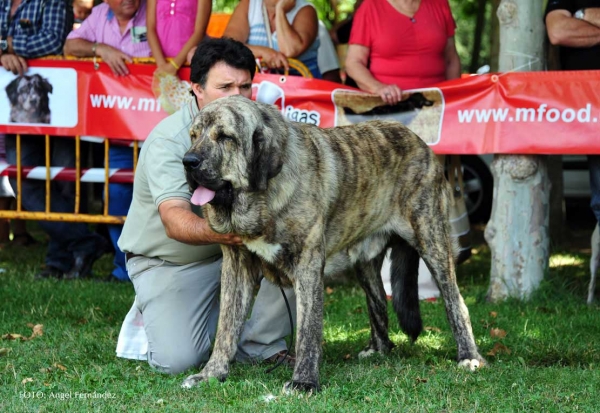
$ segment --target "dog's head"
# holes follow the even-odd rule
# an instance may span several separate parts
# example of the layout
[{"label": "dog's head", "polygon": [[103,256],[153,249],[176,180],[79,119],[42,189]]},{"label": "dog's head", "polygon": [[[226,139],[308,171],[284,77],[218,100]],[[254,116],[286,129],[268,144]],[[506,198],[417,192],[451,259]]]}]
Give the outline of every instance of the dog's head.
[{"label": "dog's head", "polygon": [[283,140],[287,134],[287,123],[275,106],[255,102],[241,96],[232,96],[214,101],[202,109],[194,121],[190,130],[192,146],[183,159],[187,181],[193,193],[192,202],[201,205],[209,202],[214,205],[232,205],[235,191],[253,192],[267,190],[268,180],[276,176],[281,170],[283,162],[282,157],[282,148]]},{"label": "dog's head", "polygon": [[12,107],[16,107],[26,111],[37,110],[48,106],[49,99],[48,94],[52,93],[53,87],[47,80],[38,74],[32,75],[24,75],[17,77],[8,84],[6,88],[7,95]]}]

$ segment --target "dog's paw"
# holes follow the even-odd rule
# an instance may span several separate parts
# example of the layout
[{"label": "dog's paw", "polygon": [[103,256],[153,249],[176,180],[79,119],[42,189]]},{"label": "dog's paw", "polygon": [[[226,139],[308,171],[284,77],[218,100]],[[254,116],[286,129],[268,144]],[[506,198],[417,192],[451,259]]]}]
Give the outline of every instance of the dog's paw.
[{"label": "dog's paw", "polygon": [[197,374],[188,376],[184,381],[181,386],[183,388],[188,389],[193,387],[197,385],[202,382],[209,382],[213,380],[220,382],[224,382],[226,379],[225,375],[217,377],[208,377],[201,372]]},{"label": "dog's paw", "polygon": [[195,386],[199,383],[206,380],[206,379],[203,375],[199,374],[194,374],[196,375],[191,375],[186,378],[183,382],[181,386],[181,387],[185,389],[189,389]]},{"label": "dog's paw", "polygon": [[293,381],[293,380],[285,383],[283,389],[283,393],[289,395],[295,392],[300,391],[308,393],[315,393],[321,390],[318,382],[307,382]]},{"label": "dog's paw", "polygon": [[377,352],[376,350],[371,348],[368,348],[364,350],[360,352],[359,351],[358,358],[361,359],[362,359],[370,357],[374,354],[378,353]]},{"label": "dog's paw", "polygon": [[372,356],[375,354],[379,354],[383,356],[389,354],[394,347],[394,345],[391,341],[387,340],[388,341],[381,341],[377,346],[372,343],[363,350],[358,354],[358,358],[361,359],[367,358]]},{"label": "dog's paw", "polygon": [[458,366],[461,368],[472,372],[484,366],[485,363],[484,363],[483,359],[463,359],[458,362]]}]

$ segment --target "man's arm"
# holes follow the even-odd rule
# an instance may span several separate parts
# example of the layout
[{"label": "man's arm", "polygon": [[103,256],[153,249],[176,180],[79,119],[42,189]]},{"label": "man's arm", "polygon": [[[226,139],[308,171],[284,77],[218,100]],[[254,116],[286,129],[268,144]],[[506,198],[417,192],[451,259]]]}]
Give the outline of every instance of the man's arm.
[{"label": "man's arm", "polygon": [[79,57],[92,57],[98,54],[97,47],[94,52],[94,45],[97,43],[81,38],[72,38],[66,40],[64,47],[64,54]]},{"label": "man's arm", "polygon": [[315,40],[318,34],[318,18],[315,9],[309,6],[305,6],[298,11],[292,23],[287,20],[286,13],[295,6],[295,0],[280,0],[276,6],[276,13],[275,17],[279,49],[285,56],[294,58],[299,56],[307,50]]},{"label": "man's arm", "polygon": [[42,25],[39,31],[30,35],[24,33],[15,35],[10,42],[12,50],[8,49],[13,53],[24,58],[35,58],[55,54],[60,54],[61,52],[66,35],[69,31],[68,22],[72,20],[67,17],[67,7],[64,0],[48,0],[42,10]]},{"label": "man's arm", "polygon": [[133,61],[130,56],[113,47],[106,44],[93,42],[80,38],[71,38],[66,41],[64,49],[64,54],[79,57],[90,57],[97,56],[101,58],[103,62],[109,66],[115,75],[120,76],[128,75],[129,73],[126,63],[132,63]]},{"label": "man's arm", "polygon": [[590,8],[585,10],[585,20],[577,19],[573,17],[569,11],[562,9],[554,10],[547,14],[546,19],[546,26],[550,42],[554,45],[583,48],[590,47],[600,44],[600,8]]},{"label": "man's arm", "polygon": [[158,208],[161,219],[167,235],[170,238],[186,244],[197,245],[217,244],[238,245],[242,245],[242,241],[239,236],[232,234],[220,234],[213,232],[205,219],[201,218],[192,212],[190,203],[182,199],[170,199],[161,203]]}]

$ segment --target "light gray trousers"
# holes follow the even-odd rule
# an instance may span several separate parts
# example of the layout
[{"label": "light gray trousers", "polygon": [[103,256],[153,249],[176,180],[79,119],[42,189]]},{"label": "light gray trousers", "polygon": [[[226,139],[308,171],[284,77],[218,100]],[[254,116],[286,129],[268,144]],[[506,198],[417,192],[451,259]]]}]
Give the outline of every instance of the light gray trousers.
[{"label": "light gray trousers", "polygon": [[[197,367],[208,360],[218,321],[219,307],[220,275],[222,259],[185,265],[176,265],[160,259],[141,257],[134,257],[127,261],[127,270],[136,291],[138,306],[143,318],[145,331],[148,338],[148,360],[150,365],[160,371],[175,375],[192,367]],[[266,359],[279,352],[286,349],[285,337],[290,334],[289,316],[280,288],[263,279],[254,303],[250,319],[245,324],[238,346],[236,361],[251,362]],[[292,311],[294,326],[296,321],[296,301],[293,289],[284,289]]]}]

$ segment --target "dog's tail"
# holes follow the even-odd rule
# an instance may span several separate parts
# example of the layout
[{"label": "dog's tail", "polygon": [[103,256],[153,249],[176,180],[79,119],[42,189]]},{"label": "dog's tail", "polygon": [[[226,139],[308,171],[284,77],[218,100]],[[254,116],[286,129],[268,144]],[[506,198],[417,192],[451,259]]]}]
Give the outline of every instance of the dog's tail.
[{"label": "dog's tail", "polygon": [[423,330],[418,291],[418,278],[419,256],[416,250],[403,240],[398,244],[392,245],[391,258],[391,271],[392,301],[402,330],[411,338],[414,343]]}]

